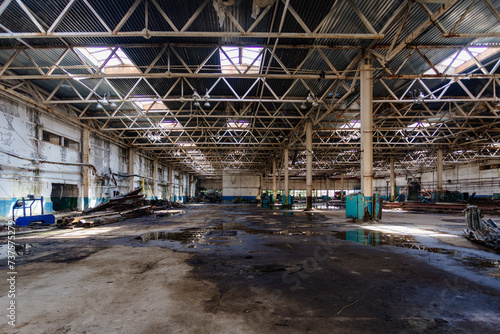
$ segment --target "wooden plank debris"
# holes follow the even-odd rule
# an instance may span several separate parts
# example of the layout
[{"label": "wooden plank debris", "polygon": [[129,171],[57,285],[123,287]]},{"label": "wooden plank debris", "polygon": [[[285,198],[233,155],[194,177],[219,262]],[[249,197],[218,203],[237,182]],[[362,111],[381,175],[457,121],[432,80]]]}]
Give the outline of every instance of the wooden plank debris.
[{"label": "wooden plank debris", "polygon": [[142,186],[126,194],[110,198],[107,202],[99,204],[95,207],[84,210],[81,215],[69,215],[61,218],[58,222],[58,227],[63,228],[86,227],[88,228],[105,224],[109,224],[129,218],[138,217],[151,214],[155,210],[162,210],[183,207],[178,203],[165,200],[147,200],[144,194],[140,194]]}]

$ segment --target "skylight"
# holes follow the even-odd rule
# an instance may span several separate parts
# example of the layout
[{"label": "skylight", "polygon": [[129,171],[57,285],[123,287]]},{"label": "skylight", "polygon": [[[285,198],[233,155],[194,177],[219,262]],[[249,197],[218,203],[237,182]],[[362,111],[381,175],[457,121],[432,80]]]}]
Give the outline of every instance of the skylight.
[{"label": "skylight", "polygon": [[256,74],[260,73],[260,67],[262,60],[262,47],[228,47],[221,47],[219,51],[221,66],[221,72],[225,74],[238,74],[238,68],[241,73]]},{"label": "skylight", "polygon": [[178,122],[174,120],[164,120],[159,123],[159,127],[161,127],[163,129],[172,129],[178,126]]},{"label": "skylight", "polygon": [[435,125],[435,123],[425,122],[416,122],[411,124],[406,128],[411,131],[415,130],[416,131],[421,130],[421,129],[430,127],[434,125]]},{"label": "skylight", "polygon": [[251,125],[251,123],[247,121],[243,120],[228,120],[226,126],[229,128],[238,130],[239,129],[248,129]]},{"label": "skylight", "polygon": [[[468,52],[465,49],[458,52],[456,52],[434,67],[442,74],[458,74],[470,67],[476,65],[474,61]],[[492,54],[500,51],[500,48],[476,47],[469,47],[468,49],[473,56],[479,61],[480,61],[488,57]],[[428,70],[423,74],[436,74],[432,68]],[[449,69],[446,71],[447,67]]]},{"label": "skylight", "polygon": [[361,121],[359,120],[354,120],[348,123],[343,124],[338,128],[347,129],[359,129],[361,126]]},{"label": "skylight", "polygon": [[192,142],[188,141],[183,141],[181,142],[177,142],[178,145],[182,147],[196,147],[196,144]]},{"label": "skylight", "polygon": [[119,47],[116,51],[107,62],[106,61],[113,51],[113,48],[107,47],[81,47],[74,49],[93,65],[98,68],[99,67],[106,62],[106,65],[103,67],[102,71],[106,73],[117,74],[130,74],[141,73],[135,66],[125,53]]},{"label": "skylight", "polygon": [[151,113],[157,112],[159,113],[163,112],[164,113],[168,113],[168,109],[166,105],[161,101],[157,101],[150,99],[141,99],[141,100],[133,102],[138,108],[144,111],[148,111]]}]

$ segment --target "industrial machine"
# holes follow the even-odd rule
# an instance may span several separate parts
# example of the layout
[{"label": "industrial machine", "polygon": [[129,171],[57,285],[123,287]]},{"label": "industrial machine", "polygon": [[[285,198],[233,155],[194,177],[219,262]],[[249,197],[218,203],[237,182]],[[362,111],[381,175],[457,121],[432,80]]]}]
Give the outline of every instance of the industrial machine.
[{"label": "industrial machine", "polygon": [[382,211],[382,202],[379,194],[374,194],[372,198],[364,197],[363,194],[358,193],[346,197],[346,218],[354,218],[362,220],[366,218],[370,218],[381,219]]},{"label": "industrial machine", "polygon": [[[12,217],[18,226],[27,226],[36,222],[40,222],[46,225],[50,225],[55,223],[55,216],[51,214],[44,214],[44,205],[43,196],[37,198],[33,195],[29,195],[26,197],[22,197],[22,200],[17,200],[12,209]],[[39,200],[41,207],[41,215],[32,215],[33,211],[33,205]],[[15,211],[22,209],[23,211],[23,216],[15,219]],[[27,208],[29,211],[29,215],[27,215]]]}]

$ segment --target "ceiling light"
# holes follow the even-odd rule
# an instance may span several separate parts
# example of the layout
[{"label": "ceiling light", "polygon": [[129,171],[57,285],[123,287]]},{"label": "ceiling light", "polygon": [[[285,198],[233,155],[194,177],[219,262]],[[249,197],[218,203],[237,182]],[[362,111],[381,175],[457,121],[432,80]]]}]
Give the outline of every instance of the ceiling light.
[{"label": "ceiling light", "polygon": [[116,108],[117,106],[118,105],[114,102],[113,102],[109,105],[113,108]]},{"label": "ceiling light", "polygon": [[306,109],[307,107],[305,103],[302,103],[300,107],[302,109]]},{"label": "ceiling light", "polygon": [[306,97],[307,102],[312,103],[314,102],[314,100],[310,92],[309,91],[307,98]]},{"label": "ceiling light", "polygon": [[99,102],[98,102],[96,106],[96,109],[104,109],[103,105]]},{"label": "ceiling light", "polygon": [[419,103],[420,103],[424,101],[425,97],[425,96],[422,92],[421,90],[419,94],[417,97],[418,104]]},{"label": "ceiling light", "polygon": [[194,105],[196,106],[200,106],[199,102],[197,101],[201,99],[201,97],[198,93],[196,89],[193,89],[193,95],[192,97],[194,101]]},{"label": "ceiling light", "polygon": [[210,103],[209,101],[210,97],[208,91],[208,89],[206,89],[206,93],[203,98],[204,98],[205,101],[204,106],[206,107],[210,107]]},{"label": "ceiling light", "polygon": [[317,99],[313,100],[312,105],[314,107],[318,106],[319,104],[317,100],[315,100]]}]

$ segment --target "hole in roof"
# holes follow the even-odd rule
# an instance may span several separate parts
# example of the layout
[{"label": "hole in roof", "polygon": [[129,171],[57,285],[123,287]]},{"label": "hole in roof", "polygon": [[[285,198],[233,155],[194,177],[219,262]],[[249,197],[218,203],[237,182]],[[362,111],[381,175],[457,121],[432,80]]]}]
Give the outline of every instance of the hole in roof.
[{"label": "hole in roof", "polygon": [[254,74],[259,74],[262,60],[262,47],[234,47],[224,46],[219,49],[219,53],[221,65],[221,72],[225,74],[237,74],[239,69],[240,73]]},{"label": "hole in roof", "polygon": [[[435,66],[438,71],[443,74],[458,74],[463,72],[467,69],[471,67],[476,65],[475,61],[467,51],[464,48],[463,50],[456,52]],[[500,51],[500,48],[495,48],[483,46],[476,46],[467,48],[474,57],[480,62],[495,53]],[[436,74],[432,68],[423,73],[425,74]]]},{"label": "hole in roof", "polygon": [[113,48],[107,47],[82,47],[74,49],[78,53],[91,65],[98,68],[105,63],[102,72],[109,74],[139,74],[141,73],[121,48],[118,48],[114,54],[110,57],[113,51]]}]

